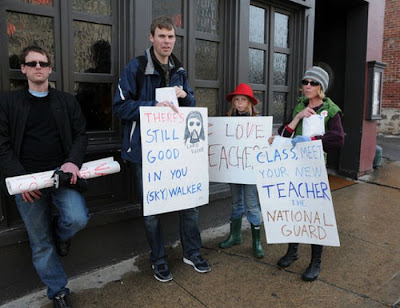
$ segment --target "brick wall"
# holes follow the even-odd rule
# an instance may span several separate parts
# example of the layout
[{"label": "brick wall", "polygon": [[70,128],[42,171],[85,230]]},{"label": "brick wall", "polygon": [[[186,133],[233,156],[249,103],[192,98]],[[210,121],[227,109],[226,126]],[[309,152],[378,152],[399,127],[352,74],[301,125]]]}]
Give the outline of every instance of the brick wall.
[{"label": "brick wall", "polygon": [[382,107],[387,108],[400,108],[400,0],[386,0],[385,18],[384,25],[383,57],[382,59],[387,65],[384,72],[383,96]]},{"label": "brick wall", "polygon": [[396,135],[400,135],[400,0],[386,0],[384,30],[383,50],[382,61],[387,64],[384,73],[382,100],[382,112],[381,110],[382,119],[378,121],[377,126],[378,133]]}]

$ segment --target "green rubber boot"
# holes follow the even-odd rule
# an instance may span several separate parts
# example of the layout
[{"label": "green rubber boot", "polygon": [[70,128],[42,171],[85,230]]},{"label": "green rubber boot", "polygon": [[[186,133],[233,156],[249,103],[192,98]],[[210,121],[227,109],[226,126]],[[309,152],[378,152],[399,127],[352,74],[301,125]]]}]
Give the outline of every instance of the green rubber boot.
[{"label": "green rubber boot", "polygon": [[263,249],[261,245],[260,234],[260,226],[254,226],[252,223],[251,225],[252,234],[253,242],[253,255],[257,258],[262,258],[264,257],[264,253]]},{"label": "green rubber boot", "polygon": [[228,238],[224,241],[219,243],[219,247],[223,249],[228,248],[234,245],[240,244],[242,243],[241,228],[242,223],[242,219],[240,216],[240,218],[233,220],[231,220],[230,227],[230,233]]}]

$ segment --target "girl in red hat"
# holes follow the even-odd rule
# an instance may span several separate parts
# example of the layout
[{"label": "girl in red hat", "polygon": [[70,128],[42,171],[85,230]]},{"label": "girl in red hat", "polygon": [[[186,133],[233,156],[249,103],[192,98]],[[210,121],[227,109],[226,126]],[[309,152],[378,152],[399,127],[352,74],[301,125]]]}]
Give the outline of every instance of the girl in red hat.
[{"label": "girl in red hat", "polygon": [[[230,185],[232,198],[232,208],[230,228],[230,233],[228,238],[224,241],[219,243],[219,247],[225,249],[242,242],[241,232],[242,218],[243,214],[246,213],[247,218],[251,225],[253,244],[253,253],[255,257],[262,258],[264,255],[263,249],[261,245],[260,238],[261,214],[256,185],[248,184],[235,184],[231,183]],[[231,107],[228,113],[228,116],[256,116],[257,114],[254,107],[258,102],[254,96],[253,91],[249,85],[241,82],[233,92],[227,95],[226,99],[231,103]]]}]

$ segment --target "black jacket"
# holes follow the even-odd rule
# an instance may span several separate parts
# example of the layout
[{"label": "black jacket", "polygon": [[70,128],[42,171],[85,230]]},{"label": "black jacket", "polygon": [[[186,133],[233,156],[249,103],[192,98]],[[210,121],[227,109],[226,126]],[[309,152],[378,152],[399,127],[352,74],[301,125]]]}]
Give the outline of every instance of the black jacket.
[{"label": "black jacket", "polygon": [[[0,172],[2,178],[26,174],[24,169],[19,160],[26,122],[30,110],[32,95],[26,89],[5,93],[0,98]],[[77,101],[73,95],[59,91],[49,87],[49,97],[51,108],[57,124],[64,153],[65,162],[72,162],[80,168],[83,162],[84,156],[86,151],[88,140],[86,133],[86,122],[79,105]]]}]

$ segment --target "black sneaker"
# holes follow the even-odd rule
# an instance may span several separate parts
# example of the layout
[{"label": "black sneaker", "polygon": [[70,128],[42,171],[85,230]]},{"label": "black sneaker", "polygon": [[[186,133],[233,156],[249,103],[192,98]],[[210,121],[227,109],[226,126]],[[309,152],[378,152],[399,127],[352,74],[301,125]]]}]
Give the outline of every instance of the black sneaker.
[{"label": "black sneaker", "polygon": [[56,231],[57,226],[58,222],[58,217],[54,217],[53,220],[53,231],[55,244],[58,255],[62,257],[67,256],[69,253],[70,248],[71,244],[71,240],[63,241],[58,238]]},{"label": "black sneaker", "polygon": [[198,256],[194,256],[188,259],[184,257],[183,260],[183,262],[194,267],[195,270],[200,273],[205,273],[210,271],[211,269],[211,268],[208,262],[200,255]]},{"label": "black sneaker", "polygon": [[163,263],[165,264],[152,265],[152,269],[154,270],[154,276],[158,281],[163,282],[167,282],[172,280],[173,278],[173,277],[169,269],[167,264]]},{"label": "black sneaker", "polygon": [[63,294],[56,296],[52,299],[53,301],[53,307],[56,308],[71,308],[71,307],[68,301],[68,297],[67,295],[63,293]]}]

